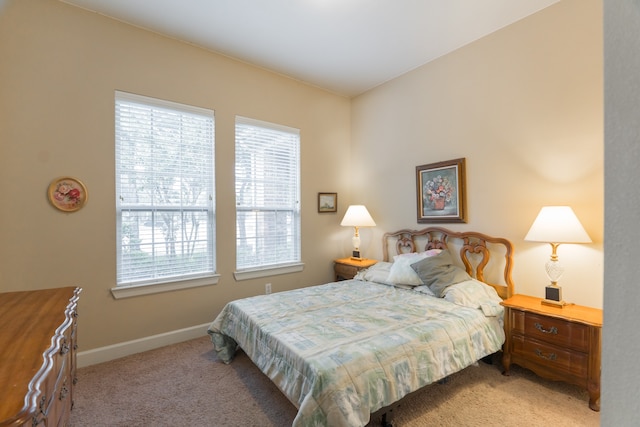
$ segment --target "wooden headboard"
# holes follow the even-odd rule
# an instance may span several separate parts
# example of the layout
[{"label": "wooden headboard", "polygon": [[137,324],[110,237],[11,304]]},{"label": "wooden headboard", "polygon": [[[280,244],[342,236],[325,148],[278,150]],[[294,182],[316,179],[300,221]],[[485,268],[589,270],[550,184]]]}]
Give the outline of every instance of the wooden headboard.
[{"label": "wooden headboard", "polygon": [[506,299],[514,294],[514,286],[511,274],[513,266],[513,244],[507,239],[489,236],[482,233],[469,231],[457,232],[438,227],[431,227],[420,230],[412,230],[406,229],[394,232],[385,233],[383,237],[383,261],[391,261],[395,255],[412,252],[420,252],[431,249],[448,249],[457,264],[465,269],[470,276],[494,287],[501,298]]}]

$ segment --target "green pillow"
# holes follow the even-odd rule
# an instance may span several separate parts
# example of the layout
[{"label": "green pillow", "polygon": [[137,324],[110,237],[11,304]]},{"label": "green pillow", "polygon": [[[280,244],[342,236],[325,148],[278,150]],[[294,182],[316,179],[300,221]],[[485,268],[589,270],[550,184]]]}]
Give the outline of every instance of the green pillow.
[{"label": "green pillow", "polygon": [[453,259],[448,251],[444,250],[439,254],[432,257],[426,258],[418,262],[411,264],[412,269],[415,271],[424,284],[430,288],[437,297],[444,297],[444,291],[451,285],[472,279],[465,270],[453,264]]}]

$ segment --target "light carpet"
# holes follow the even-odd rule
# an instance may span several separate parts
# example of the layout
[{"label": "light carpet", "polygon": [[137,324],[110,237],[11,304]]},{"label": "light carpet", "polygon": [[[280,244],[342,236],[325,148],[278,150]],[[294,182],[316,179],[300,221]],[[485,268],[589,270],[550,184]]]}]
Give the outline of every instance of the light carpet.
[{"label": "light carpet", "polygon": [[[216,356],[209,338],[204,337],[80,369],[74,395],[75,404],[70,421],[70,427],[163,426],[200,426],[204,427],[231,426],[290,426],[296,414],[296,409],[268,378],[240,351],[232,363],[226,366]],[[502,376],[498,353],[493,364],[479,363],[449,377],[445,383],[428,386],[406,397],[393,412],[393,427],[444,426],[565,426],[600,426],[600,414],[589,409],[587,392],[574,386],[542,379],[527,370],[513,366],[509,377]],[[379,425],[379,420],[373,418],[369,426]]]}]

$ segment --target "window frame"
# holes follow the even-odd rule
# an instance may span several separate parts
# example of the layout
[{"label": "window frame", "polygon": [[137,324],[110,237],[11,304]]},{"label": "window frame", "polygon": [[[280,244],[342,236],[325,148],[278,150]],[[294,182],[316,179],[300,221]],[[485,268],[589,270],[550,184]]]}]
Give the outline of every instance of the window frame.
[{"label": "window frame", "polygon": [[[215,184],[215,116],[212,110],[119,91],[115,91],[114,104],[115,143],[116,147],[115,160],[116,200],[116,286],[110,290],[116,299],[127,297],[216,284],[220,276],[216,270],[216,229]],[[211,140],[210,154],[211,158],[206,165],[204,174],[211,181],[203,186],[207,191],[205,203],[200,202],[196,205],[161,203],[139,203],[129,204],[123,203],[123,195],[121,185],[121,177],[124,172],[119,151],[121,147],[118,133],[121,125],[119,115],[120,104],[137,104],[160,111],[164,110],[183,117],[197,115],[211,120],[210,136]],[[206,255],[205,270],[190,274],[181,274],[178,270],[176,275],[158,275],[137,280],[131,277],[127,280],[121,282],[121,277],[123,242],[123,216],[129,212],[149,212],[153,226],[152,230],[156,230],[155,217],[163,212],[174,212],[181,216],[187,212],[206,212],[201,218],[206,218],[204,234],[206,245]],[[174,171],[180,177],[187,166],[182,164]],[[159,268],[155,258],[151,264]],[[178,219],[182,231],[183,221]],[[150,247],[155,247],[157,243],[152,243]],[[185,242],[191,242],[189,237]],[[145,170],[150,175],[154,174]]]},{"label": "window frame", "polygon": [[[235,148],[236,154],[234,167],[235,171],[234,191],[236,196],[236,213],[235,217],[236,243],[236,259],[234,277],[238,280],[246,280],[269,276],[302,271],[304,267],[301,251],[302,242],[301,231],[301,203],[300,199],[301,189],[301,145],[300,130],[286,126],[263,121],[242,116],[236,116],[235,125]],[[238,191],[238,181],[243,174],[239,173],[239,155],[247,155],[240,152],[239,143],[240,134],[243,126],[258,129],[263,129],[268,133],[282,133],[295,137],[295,180],[295,189],[288,188],[289,195],[295,197],[295,202],[288,206],[281,205],[261,206],[259,202],[242,206]],[[293,222],[290,226],[292,236],[294,240],[293,247],[287,250],[293,252],[293,259],[272,263],[265,263],[260,265],[244,266],[239,263],[240,242],[241,238],[239,231],[240,212],[257,212],[275,214],[285,212],[290,212]],[[261,159],[263,165],[271,165],[272,159],[265,160]],[[252,181],[252,186],[258,183],[265,184],[262,180]],[[243,237],[249,241],[251,237]]]}]

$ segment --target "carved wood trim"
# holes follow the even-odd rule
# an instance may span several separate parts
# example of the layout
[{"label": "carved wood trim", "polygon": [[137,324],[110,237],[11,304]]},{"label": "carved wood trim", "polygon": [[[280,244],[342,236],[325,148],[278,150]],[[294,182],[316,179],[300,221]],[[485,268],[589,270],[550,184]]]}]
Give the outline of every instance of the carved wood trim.
[{"label": "carved wood trim", "polygon": [[70,375],[75,376],[75,337],[70,335],[75,326],[77,305],[81,288],[67,287],[63,288],[10,292],[0,294],[0,303],[4,324],[11,325],[0,330],[0,346],[7,355],[7,363],[0,366],[0,381],[3,390],[15,389],[15,392],[7,393],[0,406],[0,426],[45,425],[67,425],[70,405],[64,398],[61,402],[56,396],[65,397],[73,392]]},{"label": "carved wood trim", "polygon": [[[460,247],[459,256],[467,273],[473,277],[494,287],[501,298],[506,299],[514,294],[514,284],[512,279],[513,259],[513,245],[508,239],[490,236],[479,232],[470,231],[456,232],[440,227],[430,227],[420,230],[405,229],[394,232],[385,233],[383,237],[383,261],[389,261],[396,254],[415,252],[420,252],[432,249],[448,249],[447,242],[456,242]],[[503,274],[504,284],[489,283],[485,277],[485,269],[491,259],[492,252],[487,244],[496,245],[504,249],[504,263]],[[469,254],[480,254],[480,260],[475,263],[470,262]],[[389,254],[389,247],[395,248],[395,254]],[[419,240],[425,242],[420,245]]]}]

